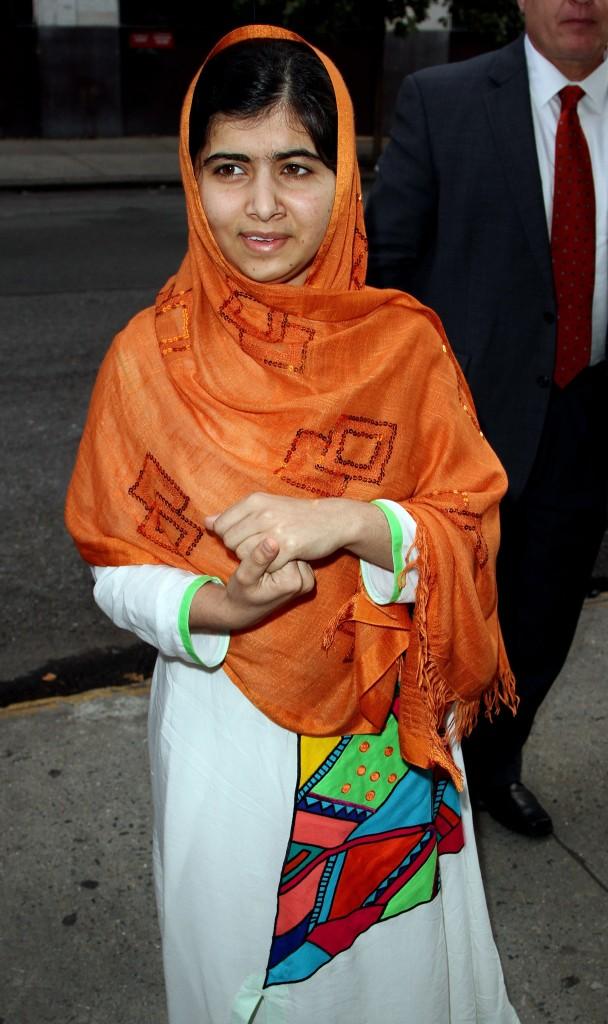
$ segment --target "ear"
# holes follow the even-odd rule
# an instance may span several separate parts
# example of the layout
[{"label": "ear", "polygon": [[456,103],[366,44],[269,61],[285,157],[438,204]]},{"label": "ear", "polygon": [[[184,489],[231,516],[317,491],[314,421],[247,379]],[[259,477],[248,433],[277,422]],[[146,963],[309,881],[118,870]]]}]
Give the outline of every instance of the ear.
[{"label": "ear", "polygon": [[524,13],[525,15],[525,8],[526,0],[517,0],[518,6],[523,15]]}]

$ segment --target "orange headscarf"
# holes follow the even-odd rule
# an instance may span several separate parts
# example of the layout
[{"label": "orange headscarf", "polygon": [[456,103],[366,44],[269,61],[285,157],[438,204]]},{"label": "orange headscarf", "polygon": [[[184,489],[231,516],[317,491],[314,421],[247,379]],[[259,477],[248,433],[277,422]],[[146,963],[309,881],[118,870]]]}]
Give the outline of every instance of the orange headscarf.
[{"label": "orange headscarf", "polygon": [[[224,260],[206,222],[189,153],[189,119],[196,78],[185,99],[181,123],[180,158],[188,211],[189,247],[180,269],[159,294],[155,307],[142,311],[114,341],[99,373],[67,501],[66,522],[84,559],[95,565],[162,563],[227,579],[237,563],[219,539],[202,528],[203,520],[256,490],[301,497],[340,496],[368,501],[380,496],[401,502],[417,521],[419,583],[413,621],[405,605],[377,606],[364,594],[356,557],[342,552],[315,565],[315,594],[286,607],[256,627],[232,636],[225,672],[258,708],[283,727],[311,736],[381,731],[400,675],[400,743],[404,758],[417,766],[443,765],[460,782],[441,726],[448,706],[455,701],[458,734],[473,724],[482,696],[488,709],[503,701],[513,707],[513,682],[504,653],[497,616],[494,565],[498,542],[498,503],[507,483],[501,466],[479,430],[468,390],[435,314],[403,293],[365,288],[366,246],[352,109],[344,82],[333,64],[318,50],[336,93],[339,120],[336,194],[328,230],[303,286],[259,284],[244,277]],[[230,33],[209,55],[246,38],[302,39],[287,30],[258,25]]]}]

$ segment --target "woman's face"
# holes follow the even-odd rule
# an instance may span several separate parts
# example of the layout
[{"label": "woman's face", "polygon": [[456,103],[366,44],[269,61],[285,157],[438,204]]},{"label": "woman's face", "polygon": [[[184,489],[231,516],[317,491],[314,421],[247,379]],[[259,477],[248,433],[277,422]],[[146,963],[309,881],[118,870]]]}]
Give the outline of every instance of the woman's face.
[{"label": "woman's face", "polygon": [[225,259],[244,275],[257,282],[301,285],[324,237],[332,209],[335,191],[335,174],[323,164],[308,133],[283,107],[275,107],[252,120],[233,120],[218,114],[211,122],[207,140],[197,157],[195,169],[203,208],[213,235]]}]

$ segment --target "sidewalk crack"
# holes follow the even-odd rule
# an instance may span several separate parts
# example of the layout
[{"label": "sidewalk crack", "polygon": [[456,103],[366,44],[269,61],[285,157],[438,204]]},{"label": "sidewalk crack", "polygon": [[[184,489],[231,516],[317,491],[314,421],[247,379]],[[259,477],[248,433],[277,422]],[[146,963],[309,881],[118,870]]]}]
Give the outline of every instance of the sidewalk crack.
[{"label": "sidewalk crack", "polygon": [[588,865],[584,857],[565,843],[558,835],[554,833],[553,838],[560,846],[589,876],[603,891],[608,893],[608,885],[599,878]]}]

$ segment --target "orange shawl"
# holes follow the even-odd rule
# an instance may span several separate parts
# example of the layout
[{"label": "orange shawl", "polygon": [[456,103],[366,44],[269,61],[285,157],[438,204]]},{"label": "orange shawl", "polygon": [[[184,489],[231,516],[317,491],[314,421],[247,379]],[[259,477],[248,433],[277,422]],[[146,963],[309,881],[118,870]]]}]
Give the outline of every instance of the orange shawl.
[{"label": "orange shawl", "polygon": [[[83,558],[95,565],[162,563],[227,579],[237,563],[219,539],[203,530],[203,519],[257,490],[302,497],[341,496],[368,501],[380,496],[401,502],[416,519],[419,583],[413,619],[405,605],[376,606],[362,590],[357,559],[343,551],[315,565],[316,592],[290,605],[256,627],[232,637],[224,668],[233,682],[266,715],[288,729],[313,736],[381,731],[400,676],[400,743],[404,759],[423,768],[438,763],[460,782],[442,726],[447,707],[455,701],[458,736],[473,725],[482,696],[489,711],[501,702],[514,706],[513,682],[505,656],[497,617],[494,564],[499,538],[498,504],[506,485],[503,469],[479,430],[468,389],[435,314],[404,293],[365,288],[366,248],[352,109],[344,82],[333,64],[319,52],[336,92],[339,120],[336,196],[327,232],[304,286],[256,284],[226,263],[212,237],[203,212],[189,154],[189,117],[196,78],[185,99],[181,124],[180,158],[188,211],[189,247],[180,269],[159,294],[155,307],[142,311],[115,339],[100,370],[68,495],[66,521]],[[299,39],[291,31],[256,25],[230,33],[211,53],[248,37]]]}]

